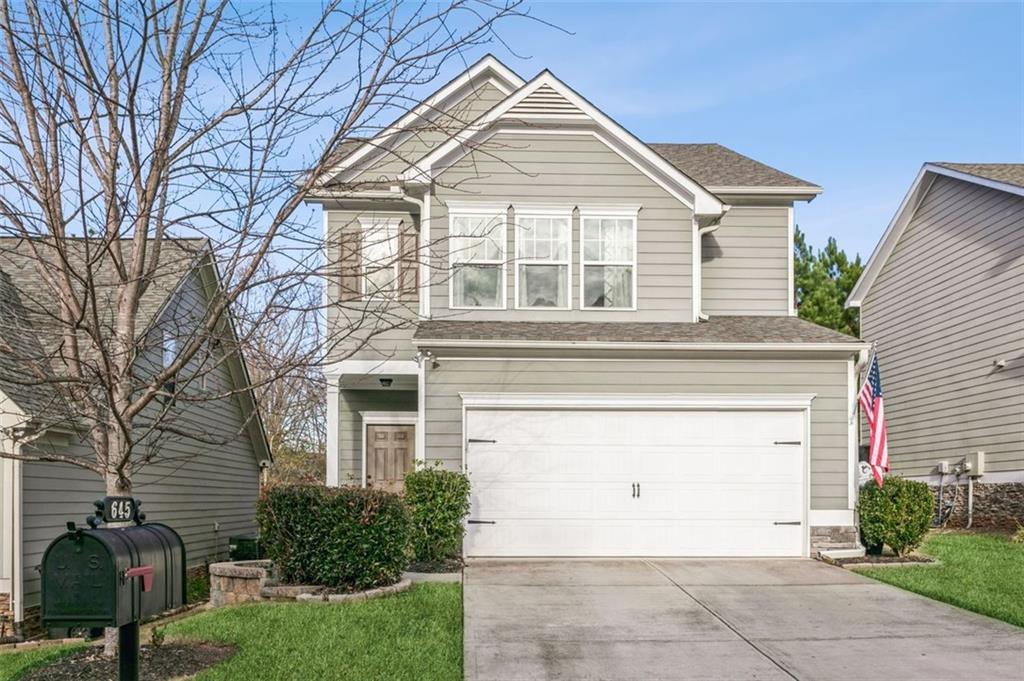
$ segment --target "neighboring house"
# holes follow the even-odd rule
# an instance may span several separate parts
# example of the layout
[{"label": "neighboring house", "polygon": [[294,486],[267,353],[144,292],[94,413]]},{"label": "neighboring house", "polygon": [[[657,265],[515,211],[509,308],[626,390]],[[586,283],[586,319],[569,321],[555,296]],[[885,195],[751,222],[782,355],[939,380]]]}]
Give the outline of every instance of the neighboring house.
[{"label": "neighboring house", "polygon": [[350,146],[310,200],[323,205],[328,264],[329,336],[349,335],[324,368],[328,379],[327,484],[365,484],[397,489],[414,461],[469,471],[472,489],[466,556],[808,556],[815,545],[856,545],[855,504],[856,430],[852,415],[855,360],[866,343],[796,318],[792,290],[793,205],[816,197],[822,189],[715,144],[645,144],[546,70],[528,82],[487,56],[370,142]]},{"label": "neighboring house", "polygon": [[[215,395],[225,390],[237,390],[234,396],[208,401],[176,400],[153,408],[169,408],[169,421],[181,432],[153,437],[139,454],[156,458],[133,476],[134,491],[148,520],[166,523],[179,532],[185,541],[188,567],[195,567],[226,555],[229,536],[254,533],[261,467],[271,456],[241,355],[228,349],[236,338],[228,322],[211,345],[210,363],[216,367],[202,374],[195,389]],[[0,238],[0,446],[7,455],[60,453],[95,458],[77,417],[45,382],[33,382],[25,357],[39,357],[38,371],[46,371],[46,362],[60,363],[60,327],[47,326],[48,311],[57,309],[24,240]],[[68,464],[2,458],[0,462],[0,603],[24,634],[37,627],[40,583],[38,568],[44,550],[71,520],[81,525],[94,510],[93,502],[105,495],[104,481],[95,473]],[[163,350],[170,337],[189,337],[189,311],[203,308],[218,291],[217,270],[204,240],[163,241],[162,272],[156,275],[140,302],[139,326],[146,350],[136,366],[163,362]],[[98,296],[115,291],[101,280],[114,274],[106,269],[96,273]],[[114,309],[97,300],[98,314]],[[74,258],[81,242],[67,242]],[[179,375],[184,382],[192,368],[188,366]],[[4,634],[11,634],[8,620]]]},{"label": "neighboring house", "polygon": [[[953,504],[951,523],[966,524],[968,507],[973,505],[973,525],[1013,529],[1024,522],[1024,164],[928,163],[923,167],[866,266],[846,304],[860,308],[862,337],[877,344],[885,401],[892,472],[943,487],[943,505]],[[962,464],[983,451],[983,469],[964,472]],[[970,473],[981,473],[973,487],[973,504],[968,503]]]}]

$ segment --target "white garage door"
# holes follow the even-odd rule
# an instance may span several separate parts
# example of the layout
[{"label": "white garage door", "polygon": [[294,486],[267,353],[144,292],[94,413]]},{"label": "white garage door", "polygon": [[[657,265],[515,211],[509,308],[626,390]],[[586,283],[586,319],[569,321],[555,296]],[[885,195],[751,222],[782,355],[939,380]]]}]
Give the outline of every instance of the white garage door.
[{"label": "white garage door", "polygon": [[466,541],[467,556],[795,556],[804,555],[804,417],[801,411],[617,411],[470,409],[466,413],[467,463],[472,489],[471,510]]}]

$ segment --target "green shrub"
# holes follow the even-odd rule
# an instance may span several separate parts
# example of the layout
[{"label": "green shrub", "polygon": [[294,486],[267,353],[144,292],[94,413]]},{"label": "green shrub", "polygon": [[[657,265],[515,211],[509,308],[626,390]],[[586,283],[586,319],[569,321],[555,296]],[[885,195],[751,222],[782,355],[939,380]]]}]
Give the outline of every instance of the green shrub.
[{"label": "green shrub", "polygon": [[872,482],[863,487],[860,494],[859,514],[862,539],[867,547],[879,547],[886,544],[898,555],[904,555],[919,546],[930,526],[934,508],[934,500],[926,483],[892,476],[884,478],[884,487],[880,488]]},{"label": "green shrub", "polygon": [[405,480],[405,500],[412,517],[412,546],[414,558],[417,562],[429,562],[440,561],[460,555],[464,531],[463,520],[469,511],[470,482],[465,474],[445,470],[438,467],[429,467],[407,474]]},{"label": "green shrub", "polygon": [[332,488],[310,485],[273,486],[262,494],[256,511],[261,533],[261,543],[284,583],[317,585],[348,590],[360,590],[397,582],[409,563],[408,549],[411,525],[408,512],[398,495],[376,490],[351,487]]}]

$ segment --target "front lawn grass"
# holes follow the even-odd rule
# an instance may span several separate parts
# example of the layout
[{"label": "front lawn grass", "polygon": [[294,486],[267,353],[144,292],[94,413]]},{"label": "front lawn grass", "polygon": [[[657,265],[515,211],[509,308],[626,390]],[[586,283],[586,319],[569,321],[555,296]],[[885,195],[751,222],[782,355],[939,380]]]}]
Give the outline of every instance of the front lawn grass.
[{"label": "front lawn grass", "polygon": [[939,559],[943,564],[932,566],[862,569],[858,572],[883,582],[947,603],[1024,627],[1024,544],[1015,544],[1003,537],[994,535],[957,533],[953,534],[933,534],[923,542],[921,552]]},{"label": "front lawn grass", "polygon": [[15,650],[10,652],[0,653],[0,680],[9,681],[18,677],[32,669],[55,660],[81,648],[81,645],[67,645],[65,646],[50,646],[25,650]]},{"label": "front lawn grass", "polygon": [[168,638],[209,641],[237,646],[239,651],[228,660],[199,674],[196,681],[239,680],[320,679],[454,681],[462,679],[462,586],[447,584],[422,584],[400,595],[347,604],[309,603],[265,603],[223,608],[171,623],[166,628]]}]

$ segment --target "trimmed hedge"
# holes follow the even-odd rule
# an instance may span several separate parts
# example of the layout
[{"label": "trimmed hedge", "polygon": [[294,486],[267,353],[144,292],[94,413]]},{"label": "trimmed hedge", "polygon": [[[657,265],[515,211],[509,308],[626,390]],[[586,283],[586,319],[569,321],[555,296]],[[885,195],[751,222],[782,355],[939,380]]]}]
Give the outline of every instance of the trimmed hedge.
[{"label": "trimmed hedge", "polygon": [[870,550],[887,545],[898,555],[904,555],[919,546],[930,527],[933,513],[934,498],[925,482],[908,480],[895,476],[884,477],[884,485],[881,489],[872,481],[861,488],[859,508],[860,530],[864,544]]},{"label": "trimmed hedge", "polygon": [[284,583],[317,585],[347,590],[362,590],[396,583],[409,563],[410,516],[398,495],[376,490],[351,487],[329,488],[311,485],[273,486],[263,492],[257,507],[257,518],[266,555],[271,560]]},{"label": "trimmed hedge", "polygon": [[468,477],[464,474],[450,471],[437,467],[431,467],[408,473],[405,479],[405,500],[412,518],[412,546],[414,558],[417,562],[437,562],[460,555],[464,531],[463,520],[470,510],[469,494],[470,486]]}]

